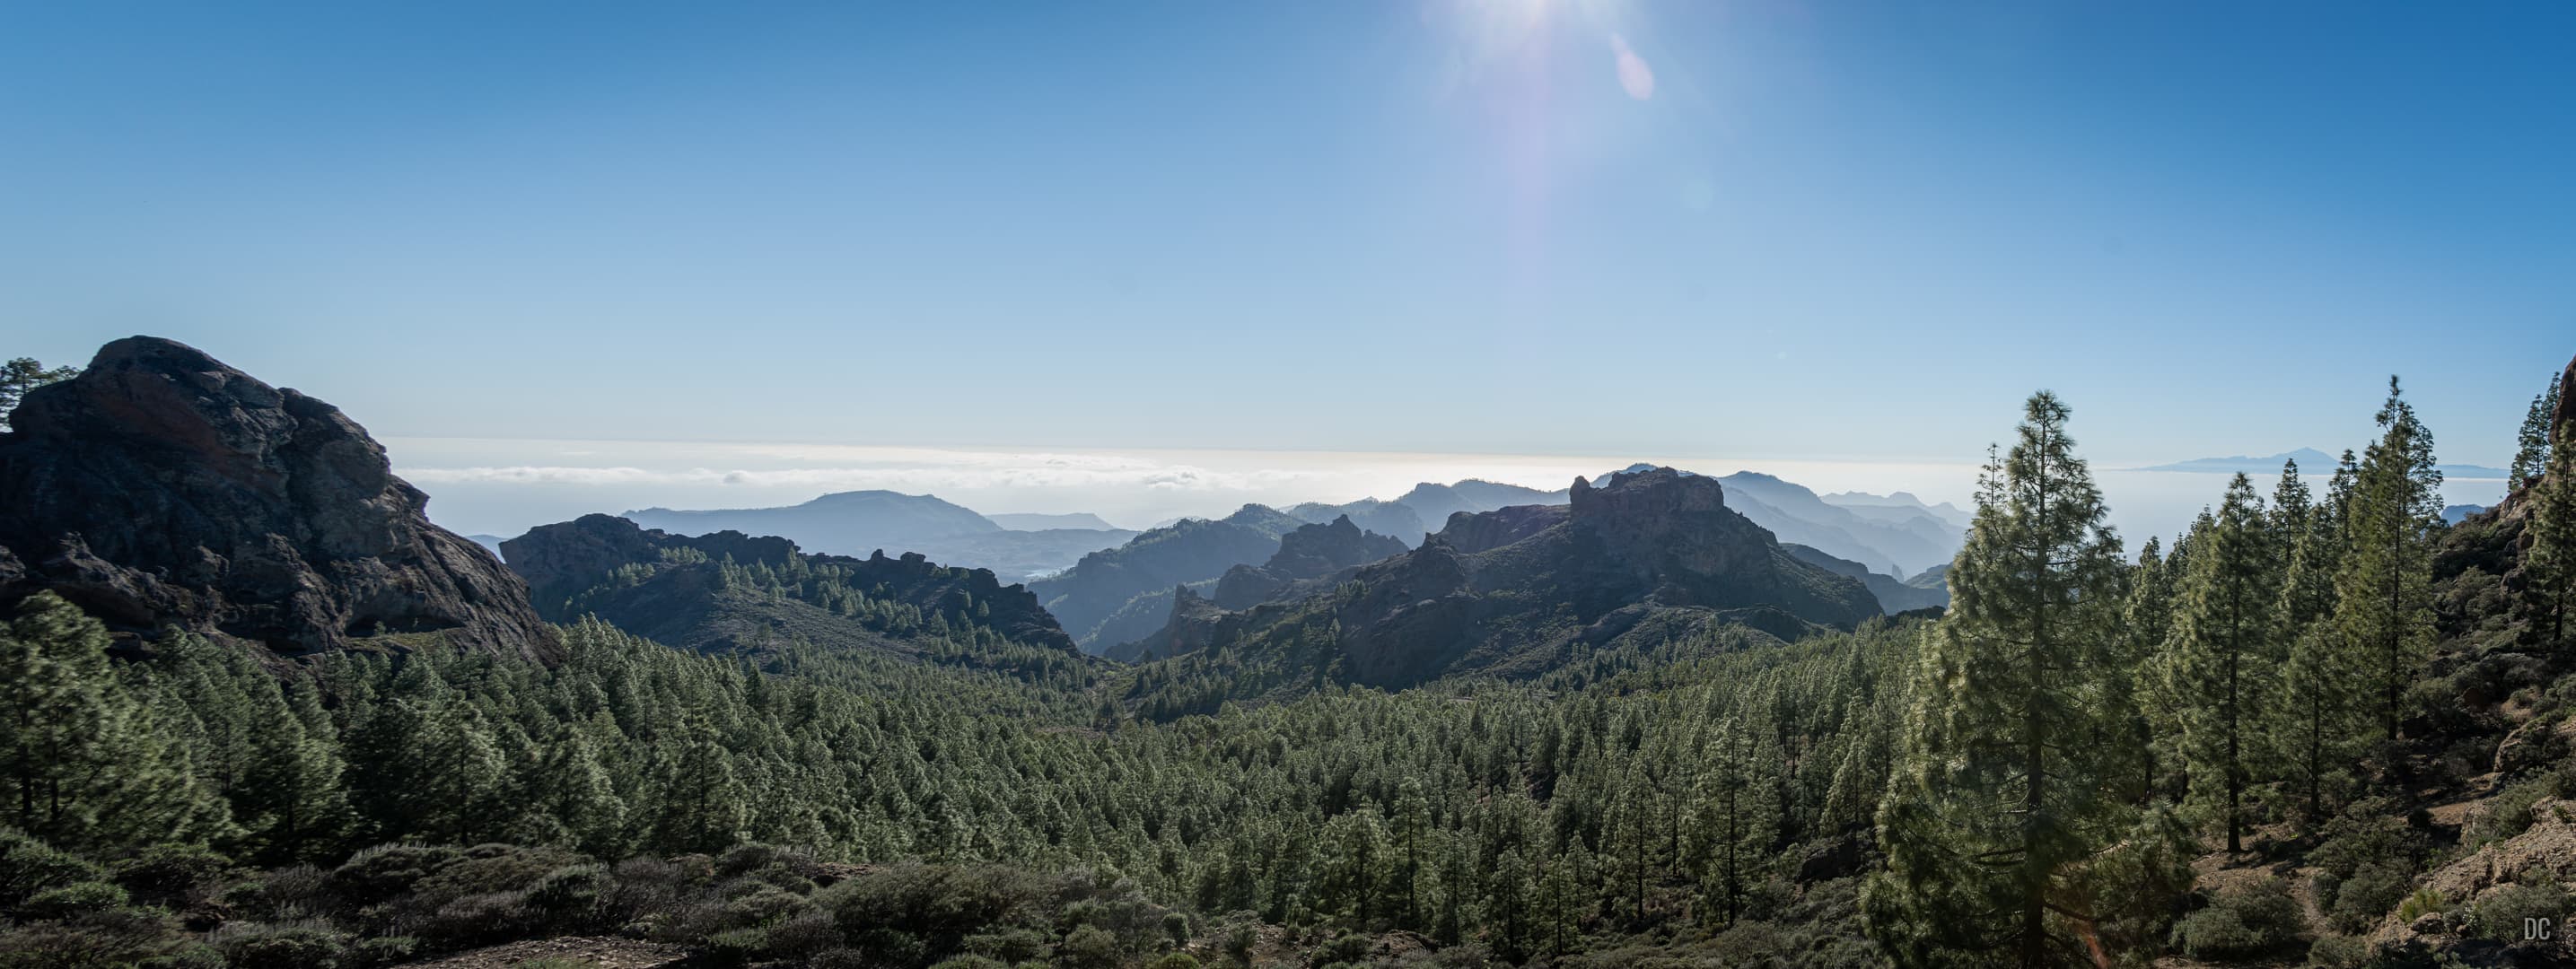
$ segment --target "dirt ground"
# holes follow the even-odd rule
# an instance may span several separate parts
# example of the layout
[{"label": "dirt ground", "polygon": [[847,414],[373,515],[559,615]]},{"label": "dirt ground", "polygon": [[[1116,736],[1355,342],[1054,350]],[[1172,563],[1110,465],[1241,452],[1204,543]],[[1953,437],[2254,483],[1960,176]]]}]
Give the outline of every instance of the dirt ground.
[{"label": "dirt ground", "polygon": [[603,969],[674,969],[685,964],[688,952],[678,946],[609,937],[566,937],[519,942],[443,956],[431,960],[406,964],[406,969],[509,969],[531,961],[543,959],[563,960]]}]

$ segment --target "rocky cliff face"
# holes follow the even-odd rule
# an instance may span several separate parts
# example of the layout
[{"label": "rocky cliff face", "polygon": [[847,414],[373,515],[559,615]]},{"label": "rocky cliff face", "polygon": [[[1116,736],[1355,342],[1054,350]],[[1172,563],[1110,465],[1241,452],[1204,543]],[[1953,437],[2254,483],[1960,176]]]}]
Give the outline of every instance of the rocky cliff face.
[{"label": "rocky cliff face", "polygon": [[524,584],[483,547],[428,523],[423,493],[393,475],[382,447],[334,406],[289,389],[276,389],[185,344],[135,336],[106,345],[79,377],[29,392],[0,441],[0,601],[14,601],[40,590],[54,590],[131,638],[152,638],[169,626],[294,654],[345,647],[375,633],[438,633],[467,648],[542,658],[554,651],[557,638],[530,608]]},{"label": "rocky cliff face", "polygon": [[2576,421],[2576,359],[2571,359],[2562,375],[2560,383],[2561,392],[2552,421],[2552,428],[2563,427],[2571,421]]},{"label": "rocky cliff face", "polygon": [[1297,581],[1329,576],[1345,569],[1406,552],[1406,546],[1396,538],[1363,530],[1345,515],[1328,524],[1309,524],[1282,536],[1279,550],[1262,566],[1238,565],[1229,570],[1218,580],[1211,600],[1225,609],[1241,609],[1268,600]]}]

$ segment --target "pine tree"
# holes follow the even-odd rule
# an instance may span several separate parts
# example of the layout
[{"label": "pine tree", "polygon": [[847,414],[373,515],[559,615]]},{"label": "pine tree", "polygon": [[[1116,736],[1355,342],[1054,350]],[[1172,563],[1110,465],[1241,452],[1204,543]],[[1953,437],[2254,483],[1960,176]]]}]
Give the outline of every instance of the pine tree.
[{"label": "pine tree", "polygon": [[1721,722],[1705,756],[1708,760],[1698,776],[1690,829],[1690,855],[1696,860],[1703,903],[1732,924],[1742,913],[1744,897],[1769,866],[1780,820],[1776,797],[1777,743],[1756,735],[1736,719]]},{"label": "pine tree", "polygon": [[2568,389],[2560,387],[2563,374],[2553,374],[2543,392],[2536,396],[2519,430],[2517,452],[2510,467],[2507,484],[2509,490],[2518,490],[2530,485],[2530,479],[2544,473],[2555,453],[2553,435],[2558,431],[2549,426],[2557,410],[2561,394]]},{"label": "pine tree", "polygon": [[2266,520],[2275,548],[2285,554],[2292,548],[2307,525],[2314,508],[2312,491],[2306,483],[2295,460],[2285,460],[2284,467],[2275,485]]},{"label": "pine tree", "polygon": [[1576,949],[1580,928],[1580,889],[1569,859],[1560,855],[1549,863],[1537,883],[1533,909],[1539,922],[1538,931],[1550,956],[1561,956]]},{"label": "pine tree", "polygon": [[1530,942],[1537,919],[1532,904],[1536,887],[1525,855],[1516,845],[1501,850],[1487,878],[1484,908],[1489,927],[1493,931],[1496,953],[1515,963],[1525,960],[1531,949]]},{"label": "pine tree", "polygon": [[2558,429],[2556,446],[2551,447],[2542,477],[2526,491],[2532,509],[2528,524],[2530,543],[2523,569],[2524,601],[2531,629],[2536,636],[2545,637],[2544,645],[2564,657],[2568,642],[2568,613],[2576,604],[2576,447],[2566,446],[2576,439],[2576,421]]},{"label": "pine tree", "polygon": [[2167,657],[2176,606],[2177,567],[2161,555],[2160,538],[2149,536],[2129,577],[2129,593],[2123,605],[2119,656],[2109,665],[2113,708],[2132,732],[2125,745],[2136,760],[2136,797],[2141,803],[2155,797],[2163,767],[2162,753],[2172,746],[2176,704],[2171,694]]},{"label": "pine tree", "polygon": [[2269,707],[2279,660],[2275,648],[2277,591],[2273,564],[2277,557],[2272,527],[2248,477],[2240,473],[2234,477],[2208,531],[2201,541],[2180,588],[2181,609],[2173,632],[2176,675],[2194,801],[2206,802],[2213,796],[2224,798],[2220,813],[2231,853],[2242,852],[2242,800],[2260,738],[2255,719]]},{"label": "pine tree", "polygon": [[1420,930],[1424,925],[1420,886],[1423,874],[1431,860],[1429,839],[1431,824],[1429,805],[1420,778],[1406,777],[1400,785],[1392,828],[1392,850],[1395,856],[1393,894],[1401,895],[1403,907],[1402,923],[1407,929]]},{"label": "pine tree", "polygon": [[147,692],[119,677],[109,666],[105,627],[53,593],[43,591],[20,602],[17,617],[0,627],[0,817],[9,826],[67,850],[131,850],[142,846],[228,834],[227,814],[212,793],[196,782],[190,755],[171,725],[158,716]]},{"label": "pine tree", "polygon": [[0,433],[10,429],[9,418],[28,391],[49,384],[69,379],[78,373],[76,368],[66,366],[47,368],[35,359],[22,357],[9,360],[0,366]]},{"label": "pine tree", "polygon": [[1610,865],[1610,895],[1626,912],[1632,925],[1645,925],[1650,882],[1655,880],[1657,850],[1663,839],[1649,791],[1635,768],[1622,772],[1613,795],[1604,860]]},{"label": "pine tree", "polygon": [[265,857],[279,862],[305,860],[333,847],[349,820],[349,805],[341,777],[345,769],[327,718],[309,682],[299,675],[293,680],[294,700],[263,672],[262,681],[248,687],[260,727],[254,737],[252,758],[244,778],[241,816],[249,823]]},{"label": "pine tree", "polygon": [[1349,918],[1352,925],[1360,931],[1370,931],[1380,913],[1375,908],[1378,884],[1386,879],[1387,856],[1383,826],[1373,806],[1364,807],[1335,817],[1325,825],[1325,840],[1330,847],[1326,857],[1327,867],[1317,908],[1324,913]]},{"label": "pine tree", "polygon": [[2064,430],[2068,409],[2051,393],[2031,397],[2016,445],[1999,465],[1989,465],[1970,534],[1949,575],[1954,602],[1929,634],[1902,764],[1881,810],[1880,830],[1888,864],[1863,890],[1866,924],[1891,955],[1909,964],[2045,966],[2091,963],[2079,936],[2092,921],[2082,884],[2089,859],[2128,831],[2136,808],[2116,795],[2115,758],[2102,751],[2121,726],[2105,705],[2108,658],[2114,654],[2122,562],[2098,490]]},{"label": "pine tree", "polygon": [[[704,725],[692,725],[686,738],[675,742],[667,754],[659,780],[659,795],[652,844],[657,850],[715,852],[743,840],[750,813],[749,793],[735,769],[732,758]],[[964,820],[942,796],[927,808],[927,833],[935,842],[927,854],[935,860],[948,861],[963,851]]]},{"label": "pine tree", "polygon": [[[2335,576],[2340,572],[2342,531],[2341,500],[2333,498],[2313,507],[2293,540],[2276,616],[2276,638],[2287,646],[2280,678],[2280,702],[2273,706],[2270,733],[2277,763],[2284,765],[2312,820],[2325,817],[2325,788],[2349,758],[2352,739],[2360,730],[2354,692],[2366,675],[2354,650],[2347,648],[2331,618],[2335,612]],[[2338,487],[2329,494],[2348,494],[2349,487]],[[2350,479],[2339,471],[2338,485]]]},{"label": "pine tree", "polygon": [[2440,521],[2442,473],[2435,466],[2431,434],[2419,423],[2392,376],[2389,397],[2376,418],[2383,436],[2366,449],[2349,500],[2345,555],[2336,581],[2338,634],[2348,647],[2369,651],[2367,693],[2376,697],[2377,717],[2389,740],[2399,737],[2404,691],[2412,684],[2432,643],[2431,538]]},{"label": "pine tree", "polygon": [[402,812],[416,832],[453,844],[472,844],[507,827],[497,816],[498,800],[508,773],[507,764],[479,710],[470,703],[459,700],[440,705],[423,715],[407,761],[414,780]]}]

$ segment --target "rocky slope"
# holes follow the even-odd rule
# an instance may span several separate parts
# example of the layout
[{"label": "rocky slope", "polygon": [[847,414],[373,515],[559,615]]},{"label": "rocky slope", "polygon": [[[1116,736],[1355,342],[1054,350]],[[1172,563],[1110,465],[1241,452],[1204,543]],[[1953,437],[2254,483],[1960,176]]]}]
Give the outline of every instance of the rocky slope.
[{"label": "rocky slope", "polygon": [[1894,613],[1918,609],[1945,607],[1948,602],[1946,583],[1935,582],[1927,585],[1916,585],[1889,575],[1873,572],[1861,563],[1835,557],[1808,546],[1784,543],[1783,547],[1800,560],[1837,574],[1860,580],[1887,612]]},{"label": "rocky slope", "polygon": [[1311,502],[1303,503],[1284,509],[1287,514],[1313,524],[1329,524],[1338,519],[1348,519],[1362,530],[1394,538],[1409,548],[1437,526],[1438,519],[1426,520],[1411,507],[1398,503],[1368,498],[1340,505]]},{"label": "rocky slope", "polygon": [[1175,586],[1211,583],[1232,567],[1265,561],[1280,548],[1280,537],[1306,523],[1265,506],[1247,504],[1222,520],[1186,519],[1145,532],[1121,546],[1089,553],[1064,573],[1030,583],[1030,587],[1061,624],[1089,651],[1098,652],[1149,633],[1161,624],[1170,607],[1170,593]]},{"label": "rocky slope", "polygon": [[[1328,582],[1347,573],[1352,568],[1405,552],[1405,545],[1394,538],[1361,529],[1345,515],[1328,524],[1308,524],[1282,536],[1279,549],[1264,565],[1236,565],[1215,582],[1208,597],[1202,598],[1188,586],[1175,587],[1169,613],[1194,615],[1206,609],[1241,610],[1269,601],[1293,598],[1319,582]],[[1154,635],[1124,642],[1105,651],[1110,658],[1131,661],[1168,654],[1170,622]],[[1159,643],[1167,651],[1155,652]]]},{"label": "rocky slope", "polygon": [[1664,638],[1720,622],[1747,625],[1786,639],[1823,627],[1850,628],[1882,611],[1862,582],[1800,561],[1763,529],[1729,508],[1719,480],[1661,468],[1619,475],[1603,488],[1577,478],[1564,509],[1513,508],[1452,518],[1449,527],[1417,549],[1315,583],[1300,597],[1231,612],[1194,595],[1178,603],[1164,632],[1142,649],[1160,657],[1204,653],[1267,670],[1245,682],[1312,682],[1318,676],[1395,689],[1463,671],[1523,676],[1552,667],[1583,642],[1598,645],[1635,631]]},{"label": "rocky slope", "polygon": [[0,442],[0,603],[50,589],[112,625],[129,644],[172,627],[292,654],[349,647],[378,633],[437,634],[466,648],[543,658],[555,649],[556,637],[529,606],[525,585],[488,550],[427,521],[424,494],[392,474],[383,448],[339,409],[293,390],[272,387],[193,348],[167,339],[132,337],[103,346],[81,376],[28,393]]},{"label": "rocky slope", "polygon": [[[704,651],[752,649],[796,638],[829,648],[874,650],[912,658],[926,649],[915,623],[936,615],[938,628],[983,628],[1013,642],[1071,652],[1074,644],[1023,585],[1003,585],[987,570],[941,566],[913,553],[865,558],[803,554],[790,540],[725,531],[701,536],[681,536],[639,527],[625,518],[594,514],[569,522],[545,525],[502,543],[512,567],[527,579],[539,612],[554,621],[572,621],[588,615],[668,645]],[[779,590],[729,568],[778,577]]]}]

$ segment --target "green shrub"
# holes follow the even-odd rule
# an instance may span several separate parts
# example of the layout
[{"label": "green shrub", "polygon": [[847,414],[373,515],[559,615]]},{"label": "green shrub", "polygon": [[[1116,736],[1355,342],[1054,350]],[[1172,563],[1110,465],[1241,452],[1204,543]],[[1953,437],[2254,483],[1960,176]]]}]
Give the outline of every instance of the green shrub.
[{"label": "green shrub", "polygon": [[329,879],[329,890],[353,907],[378,903],[407,892],[434,872],[460,857],[460,853],[451,848],[396,844],[377,846],[359,851],[332,872]]},{"label": "green shrub", "polygon": [[558,849],[488,844],[467,849],[463,856],[441,866],[417,882],[413,888],[424,906],[441,906],[455,900],[476,896],[525,892],[547,876],[565,868],[587,865],[587,859]]},{"label": "green shrub", "polygon": [[2522,941],[2526,919],[2565,919],[2569,912],[2569,896],[2565,889],[2553,881],[2534,885],[2513,885],[2490,891],[2480,898],[2471,913],[2468,932],[2472,936],[2505,942]]},{"label": "green shrub", "polygon": [[1175,952],[1167,954],[1156,960],[1147,964],[1146,969],[1201,969],[1202,964],[1195,958],[1184,953]]},{"label": "green shrub", "polygon": [[2193,912],[2178,922],[2173,931],[2174,946],[2184,954],[2197,958],[2216,958],[2261,952],[2270,947],[2270,940],[2264,939],[2242,923],[2238,914],[2227,909],[2212,907]]},{"label": "green shrub", "polygon": [[606,870],[595,863],[560,867],[541,877],[524,891],[527,905],[550,923],[567,927],[578,926],[591,921],[612,885]]},{"label": "green shrub", "polygon": [[2400,904],[2397,914],[2400,923],[2410,923],[2422,914],[2443,912],[2449,908],[2449,902],[2439,890],[2427,887],[2415,891]]},{"label": "green shrub", "polygon": [[726,903],[724,909],[727,920],[736,926],[762,926],[781,921],[809,906],[808,899],[768,884],[758,884],[754,891]]},{"label": "green shrub", "polygon": [[846,948],[836,948],[817,953],[807,960],[806,969],[873,969],[878,964],[857,950]]},{"label": "green shrub", "polygon": [[125,907],[130,901],[125,889],[117,885],[93,881],[46,889],[35,894],[20,906],[21,911],[34,919],[65,919],[100,910]]},{"label": "green shrub", "polygon": [[829,914],[816,909],[804,908],[783,921],[768,928],[768,940],[765,954],[773,958],[809,956],[816,953],[841,947],[844,937]]},{"label": "green shrub", "polygon": [[2329,918],[2336,928],[2344,933],[2360,933],[2375,924],[2406,897],[2411,888],[2411,881],[2405,873],[2392,864],[2374,864],[2365,866],[2344,880],[2336,890]]},{"label": "green shrub", "polygon": [[968,953],[985,956],[1004,963],[1014,963],[1039,958],[1044,955],[1051,941],[1049,935],[1032,928],[1014,928],[975,934],[963,939],[960,947]]},{"label": "green shrub", "polygon": [[2527,831],[2533,822],[2533,808],[2542,798],[2555,796],[2561,778],[2554,772],[2511,785],[2490,800],[2483,811],[2467,823],[2461,835],[2462,846],[2472,850],[2487,844],[2511,838]]},{"label": "green shrub", "polygon": [[323,923],[309,921],[283,924],[231,923],[218,930],[210,940],[230,965],[263,967],[267,969],[340,969],[344,955],[348,949],[348,937]]},{"label": "green shrub", "polygon": [[2323,935],[2310,946],[2307,965],[2321,969],[2360,969],[2370,963],[2370,945],[2362,939],[2344,935]]},{"label": "green shrub", "polygon": [[931,969],[1009,969],[1009,964],[983,955],[967,954],[953,957],[935,964]]},{"label": "green shrub", "polygon": [[2364,867],[2401,865],[2400,877],[2411,876],[2414,864],[2424,853],[2426,846],[2421,831],[2399,824],[2397,803],[2385,797],[2359,799],[2321,828],[2322,841],[2310,854],[2310,861],[2338,878],[2351,881]]},{"label": "green shrub", "polygon": [[0,827],[0,907],[14,906],[39,891],[80,882],[101,880],[105,874],[95,865],[72,854],[58,850],[40,840],[11,828]]},{"label": "green shrub", "polygon": [[718,932],[707,938],[705,944],[708,950],[721,962],[729,964],[743,962],[757,957],[767,950],[769,943],[766,931],[758,928],[736,928]]},{"label": "green shrub", "polygon": [[1114,969],[1123,961],[1121,948],[1115,934],[1097,926],[1086,925],[1071,931],[1057,949],[1057,961],[1070,969]]},{"label": "green shrub", "polygon": [[229,897],[236,901],[245,913],[259,919],[275,921],[328,913],[339,908],[339,897],[333,892],[331,875],[308,864],[271,871],[259,879],[237,887]]},{"label": "green shrub", "polygon": [[393,966],[409,960],[418,948],[418,939],[407,935],[371,937],[360,941],[354,946],[351,962],[365,966]]},{"label": "green shrub", "polygon": [[1346,932],[1313,950],[1308,957],[1309,962],[1314,964],[1351,963],[1361,962],[1367,958],[1371,942],[1368,937]]},{"label": "green shrub", "polygon": [[116,866],[113,880],[140,901],[164,904],[206,894],[236,875],[237,868],[228,858],[200,845],[158,845],[147,849],[135,858]]}]

